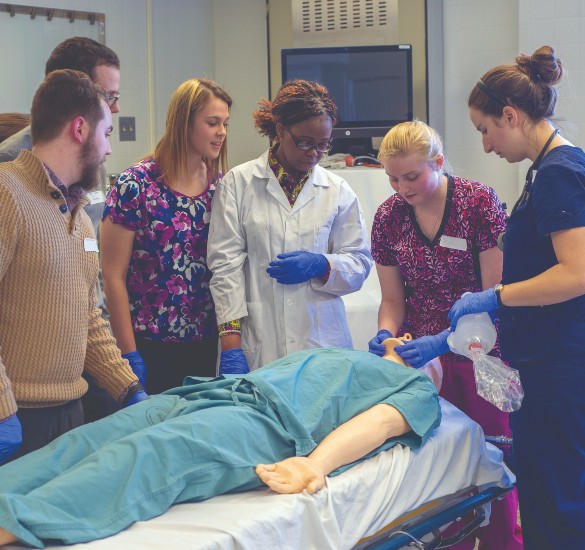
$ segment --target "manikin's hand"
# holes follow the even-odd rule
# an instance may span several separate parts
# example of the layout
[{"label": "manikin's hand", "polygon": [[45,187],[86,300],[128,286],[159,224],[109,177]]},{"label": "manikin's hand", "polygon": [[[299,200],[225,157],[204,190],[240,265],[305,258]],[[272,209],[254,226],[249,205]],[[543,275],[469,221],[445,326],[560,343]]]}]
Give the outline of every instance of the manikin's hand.
[{"label": "manikin's hand", "polygon": [[325,475],[322,468],[313,460],[307,457],[292,457],[273,464],[259,464],[256,468],[256,473],[262,480],[266,484],[275,492],[285,494],[300,493],[306,490],[310,495],[321,489],[325,486]]}]

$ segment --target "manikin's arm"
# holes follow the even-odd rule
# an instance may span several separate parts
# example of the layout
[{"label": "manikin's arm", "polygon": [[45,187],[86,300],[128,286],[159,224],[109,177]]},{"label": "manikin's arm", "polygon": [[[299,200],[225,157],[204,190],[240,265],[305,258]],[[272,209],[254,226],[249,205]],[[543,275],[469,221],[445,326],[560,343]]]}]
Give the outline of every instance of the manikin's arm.
[{"label": "manikin's arm", "polygon": [[306,489],[311,494],[324,487],[326,476],[336,469],[361,458],[384,443],[387,439],[405,434],[412,429],[397,408],[387,404],[378,404],[341,425],[324,439],[308,457],[293,457],[274,464],[258,465],[255,472],[274,491],[280,493],[299,493]]},{"label": "manikin's arm", "polygon": [[4,529],[0,527],[0,546],[4,546],[18,541],[19,540],[10,533]]}]

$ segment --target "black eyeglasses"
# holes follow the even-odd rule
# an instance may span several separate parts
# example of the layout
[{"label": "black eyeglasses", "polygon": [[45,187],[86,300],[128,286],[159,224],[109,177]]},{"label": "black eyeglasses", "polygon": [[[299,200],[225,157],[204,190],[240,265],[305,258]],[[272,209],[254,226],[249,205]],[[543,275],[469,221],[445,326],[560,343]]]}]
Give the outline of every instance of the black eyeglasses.
[{"label": "black eyeglasses", "polygon": [[111,93],[106,93],[105,99],[109,107],[113,107],[118,101],[121,95],[117,92],[113,92]]},{"label": "black eyeglasses", "polygon": [[290,131],[290,129],[285,126],[285,128],[290,135],[297,148],[305,152],[314,149],[319,153],[326,153],[331,150],[333,145],[331,139],[325,142],[315,143],[301,140]]}]

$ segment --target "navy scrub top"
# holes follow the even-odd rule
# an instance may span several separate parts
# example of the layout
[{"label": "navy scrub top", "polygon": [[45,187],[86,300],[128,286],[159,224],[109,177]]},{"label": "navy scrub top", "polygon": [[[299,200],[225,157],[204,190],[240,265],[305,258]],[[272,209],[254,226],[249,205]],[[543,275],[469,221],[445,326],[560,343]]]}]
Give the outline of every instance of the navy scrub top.
[{"label": "navy scrub top", "polygon": [[[550,234],[558,231],[585,226],[585,153],[579,148],[571,146],[560,146],[550,151],[541,162],[527,200],[521,201],[515,208],[509,220],[504,238],[504,262],[502,283],[507,284],[527,280],[540,274],[558,263]],[[518,367],[527,362],[561,361],[565,364],[582,364],[585,351],[585,295],[564,302],[548,306],[522,307],[502,307],[500,311],[500,333],[502,357]]]}]

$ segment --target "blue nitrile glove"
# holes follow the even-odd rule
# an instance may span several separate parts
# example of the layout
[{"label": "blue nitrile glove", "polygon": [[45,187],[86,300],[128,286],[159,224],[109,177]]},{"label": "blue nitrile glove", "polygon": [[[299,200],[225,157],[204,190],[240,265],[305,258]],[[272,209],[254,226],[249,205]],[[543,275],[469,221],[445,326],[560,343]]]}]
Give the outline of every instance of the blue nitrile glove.
[{"label": "blue nitrile glove", "polygon": [[493,321],[494,315],[498,307],[497,297],[494,289],[491,288],[483,291],[472,293],[465,293],[460,299],[456,301],[449,312],[448,316],[451,322],[451,331],[454,331],[458,321],[463,315],[485,312],[489,313]]},{"label": "blue nitrile glove", "polygon": [[395,347],[394,350],[405,362],[415,368],[419,368],[423,366],[431,360],[449,351],[447,340],[450,333],[450,329],[447,329],[436,335],[420,337],[411,341],[406,341],[401,345]]},{"label": "blue nitrile glove", "polygon": [[285,284],[295,284],[307,281],[314,277],[323,276],[326,274],[328,267],[328,262],[326,258],[323,254],[317,254],[300,250],[292,252],[279,254],[277,256],[278,260],[271,261],[266,271],[271,277],[276,278],[278,283]]},{"label": "blue nitrile glove", "polygon": [[230,374],[247,374],[250,370],[243,352],[241,348],[232,348],[232,349],[221,352],[220,358],[219,375]]},{"label": "blue nitrile glove", "polygon": [[369,352],[381,357],[385,355],[386,349],[382,342],[388,338],[393,338],[391,332],[385,329],[380,329],[375,337],[370,340],[368,345],[369,349]]},{"label": "blue nitrile glove", "polygon": [[140,384],[144,387],[146,387],[146,381],[148,368],[142,357],[137,350],[122,355],[123,358],[127,359],[133,372],[138,377]]},{"label": "blue nitrile glove", "polygon": [[8,460],[18,449],[22,442],[22,429],[21,424],[15,413],[0,422],[0,464],[2,464]]},{"label": "blue nitrile glove", "polygon": [[125,402],[124,407],[125,408],[138,403],[145,400],[149,397],[147,393],[143,390],[140,390],[132,395],[129,399]]}]

